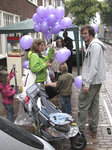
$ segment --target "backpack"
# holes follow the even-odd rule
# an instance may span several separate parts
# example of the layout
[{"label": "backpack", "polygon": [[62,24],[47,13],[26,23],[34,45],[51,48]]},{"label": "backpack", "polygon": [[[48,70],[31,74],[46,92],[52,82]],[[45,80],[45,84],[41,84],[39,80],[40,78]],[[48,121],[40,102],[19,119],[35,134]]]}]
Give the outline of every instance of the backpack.
[{"label": "backpack", "polygon": [[[36,74],[31,72],[29,65],[29,62],[26,68],[23,68],[23,72],[22,81],[22,86],[23,92],[25,89],[25,92],[27,88],[28,88],[35,83],[36,78],[39,73]],[[37,54],[37,59],[39,57]]]},{"label": "backpack", "polygon": [[32,73],[30,69],[28,69],[24,68],[23,71],[22,84],[23,92],[25,90],[35,83],[36,77],[37,77],[35,73]]}]

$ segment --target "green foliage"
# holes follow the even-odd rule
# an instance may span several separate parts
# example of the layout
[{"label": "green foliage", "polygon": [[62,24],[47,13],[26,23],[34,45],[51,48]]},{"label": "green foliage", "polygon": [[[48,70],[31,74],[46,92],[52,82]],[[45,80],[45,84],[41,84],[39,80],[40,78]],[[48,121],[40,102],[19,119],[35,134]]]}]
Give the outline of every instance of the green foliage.
[{"label": "green foliage", "polygon": [[101,13],[100,12],[102,23],[108,26],[112,26],[112,0],[106,0],[106,1],[103,5],[103,9]]},{"label": "green foliage", "polygon": [[71,1],[67,1],[65,2],[67,13],[67,14],[69,13],[73,14],[74,19],[73,20],[73,24],[75,24],[79,26],[80,25],[89,24],[92,19],[94,20],[96,16],[96,12],[100,12],[102,8],[102,6],[101,2],[100,2],[97,0],[69,0]]}]

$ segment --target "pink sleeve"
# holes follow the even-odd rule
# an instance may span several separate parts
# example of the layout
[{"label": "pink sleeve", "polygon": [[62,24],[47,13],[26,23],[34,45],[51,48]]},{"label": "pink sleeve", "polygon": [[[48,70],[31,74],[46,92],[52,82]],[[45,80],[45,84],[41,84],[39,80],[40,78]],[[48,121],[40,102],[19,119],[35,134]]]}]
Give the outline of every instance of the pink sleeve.
[{"label": "pink sleeve", "polygon": [[14,88],[12,91],[8,91],[7,94],[8,97],[11,97],[15,95],[16,91]]},{"label": "pink sleeve", "polygon": [[10,82],[10,81],[13,77],[15,74],[11,69],[11,73],[10,71],[8,82]]}]

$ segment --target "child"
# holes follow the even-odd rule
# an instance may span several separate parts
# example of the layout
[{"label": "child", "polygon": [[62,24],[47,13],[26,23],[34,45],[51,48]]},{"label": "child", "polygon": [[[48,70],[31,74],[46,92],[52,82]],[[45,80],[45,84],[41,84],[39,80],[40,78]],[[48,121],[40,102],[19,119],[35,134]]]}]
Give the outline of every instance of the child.
[{"label": "child", "polygon": [[4,70],[3,70],[1,71],[0,72],[0,90],[2,97],[2,103],[6,109],[7,111],[7,119],[8,119],[13,122],[14,109],[13,108],[13,99],[14,101],[13,96],[15,95],[16,91],[15,89],[12,89],[11,85],[9,83],[13,76],[14,76],[14,72],[10,71],[12,72],[8,75],[8,72]]},{"label": "child", "polygon": [[[66,63],[63,63],[59,65],[59,70],[62,75],[60,76],[59,77],[59,78],[56,84],[56,90],[60,92],[60,96],[62,108],[62,112],[64,113],[68,112],[66,113],[71,114],[72,112],[71,103],[72,87],[72,82],[74,82],[74,78],[72,74],[70,73],[68,73],[68,68]],[[67,110],[66,112],[66,108],[67,106]]]}]

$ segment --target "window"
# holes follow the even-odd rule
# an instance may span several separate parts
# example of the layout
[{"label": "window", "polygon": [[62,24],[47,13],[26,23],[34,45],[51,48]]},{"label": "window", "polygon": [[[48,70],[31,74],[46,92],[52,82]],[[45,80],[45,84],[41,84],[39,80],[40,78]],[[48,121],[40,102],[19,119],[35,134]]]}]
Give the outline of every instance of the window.
[{"label": "window", "polygon": [[46,6],[46,0],[42,1],[44,2],[43,5],[45,8]]},{"label": "window", "polygon": [[51,4],[55,7],[55,0],[51,0]]},{"label": "window", "polygon": [[6,13],[3,13],[4,26],[11,24],[14,22],[14,16]]},{"label": "window", "polygon": [[38,0],[28,0],[28,1],[37,6],[37,4]]},{"label": "window", "polygon": [[[10,24],[15,23],[20,21],[20,16],[10,13],[4,11],[0,11],[0,26],[5,26]],[[7,34],[9,35],[5,34],[1,34],[3,35],[0,34],[0,59],[1,58],[5,56],[6,56],[7,51],[7,47],[10,52],[11,48],[10,44],[6,44],[7,42],[7,36],[14,36],[14,34]]]},{"label": "window", "polygon": [[57,7],[60,6],[64,7],[65,5],[62,0],[57,0]]},{"label": "window", "polygon": [[46,6],[50,5],[49,4],[49,0],[46,0]]},{"label": "window", "polygon": [[57,7],[60,6],[60,1],[58,0],[57,3]]}]

